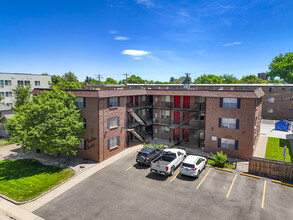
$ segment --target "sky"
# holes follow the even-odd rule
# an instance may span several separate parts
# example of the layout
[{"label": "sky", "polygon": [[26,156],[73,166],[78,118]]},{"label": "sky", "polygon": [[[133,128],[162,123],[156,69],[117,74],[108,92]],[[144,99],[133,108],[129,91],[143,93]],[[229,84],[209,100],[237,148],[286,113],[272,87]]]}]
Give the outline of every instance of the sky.
[{"label": "sky", "polygon": [[38,0],[32,1],[0,0],[0,72],[61,75],[69,71],[74,72],[82,82],[86,76],[95,77],[101,73],[104,81],[108,76],[118,80],[124,79],[124,73],[137,75],[145,79],[157,81],[169,81],[170,77],[178,78],[188,71],[193,79],[203,74],[232,74],[239,78],[245,75],[268,71],[268,67],[273,58],[278,55],[293,51],[293,0],[287,0],[182,0],[82,0]]}]

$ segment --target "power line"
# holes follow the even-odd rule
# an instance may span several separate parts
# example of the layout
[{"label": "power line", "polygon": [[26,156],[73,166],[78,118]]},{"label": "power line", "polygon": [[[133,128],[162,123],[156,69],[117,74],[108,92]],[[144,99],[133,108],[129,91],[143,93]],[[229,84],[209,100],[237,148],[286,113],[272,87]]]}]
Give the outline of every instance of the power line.
[{"label": "power line", "polygon": [[125,73],[127,74],[122,74],[126,76],[126,79],[125,84],[127,87],[128,79],[128,75],[130,74]]}]

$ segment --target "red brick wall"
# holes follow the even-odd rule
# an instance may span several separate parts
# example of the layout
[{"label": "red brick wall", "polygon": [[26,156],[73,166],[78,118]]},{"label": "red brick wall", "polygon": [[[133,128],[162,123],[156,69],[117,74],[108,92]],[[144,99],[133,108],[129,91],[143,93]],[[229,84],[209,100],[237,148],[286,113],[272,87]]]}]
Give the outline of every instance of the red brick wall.
[{"label": "red brick wall", "polygon": [[[100,125],[99,134],[99,146],[100,144],[99,153],[99,157],[98,161],[100,162],[107,159],[112,156],[120,152],[126,148],[126,103],[127,97],[120,97],[120,106],[118,107],[107,108],[107,98],[105,98],[99,99],[99,127]],[[107,120],[110,118],[118,116],[121,117],[120,118],[120,124],[121,125],[116,128],[112,129],[108,129],[107,124]],[[112,138],[117,136],[120,136],[120,144],[121,145],[116,148],[109,150],[107,145],[108,143],[108,139]]]},{"label": "red brick wall", "polygon": [[[236,109],[220,108],[219,106],[220,98],[206,98],[206,106],[205,147],[205,151],[214,153],[221,150],[229,156],[248,160],[253,153],[254,138],[254,125],[256,113],[255,104],[255,99],[241,99],[241,109]],[[238,150],[233,150],[223,149],[218,147],[218,141],[211,141],[212,136],[216,136],[218,138],[225,138],[237,140],[239,141],[238,146]],[[235,129],[219,128],[218,123],[219,118],[234,118],[240,120],[239,129]]]},{"label": "red brick wall", "polygon": [[98,109],[98,98],[86,98],[86,108],[81,109],[81,117],[86,119],[86,124],[87,128],[84,137],[85,141],[86,139],[87,146],[87,150],[78,150],[77,156],[81,158],[84,158],[89,159],[94,161],[98,161],[99,155],[99,135],[98,137],[99,132],[99,128]]}]

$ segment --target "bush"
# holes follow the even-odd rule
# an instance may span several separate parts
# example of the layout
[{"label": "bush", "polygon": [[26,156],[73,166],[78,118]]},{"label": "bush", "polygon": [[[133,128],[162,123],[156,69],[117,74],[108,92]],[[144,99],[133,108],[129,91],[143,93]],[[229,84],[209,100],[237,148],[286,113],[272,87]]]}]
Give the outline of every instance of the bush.
[{"label": "bush", "polygon": [[224,155],[222,151],[220,152],[215,153],[217,154],[212,154],[211,152],[212,156],[211,159],[214,160],[214,166],[222,168],[225,166],[227,160],[227,156],[225,153]]}]

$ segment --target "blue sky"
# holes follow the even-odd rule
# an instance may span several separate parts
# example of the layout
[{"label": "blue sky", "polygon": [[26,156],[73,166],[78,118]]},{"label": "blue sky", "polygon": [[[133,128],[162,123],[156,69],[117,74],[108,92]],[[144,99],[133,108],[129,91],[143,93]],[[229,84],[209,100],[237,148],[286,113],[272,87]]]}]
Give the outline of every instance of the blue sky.
[{"label": "blue sky", "polygon": [[245,0],[230,1],[226,0],[191,0],[187,1],[145,0],[88,0],[84,1],[70,0],[15,1],[11,0],[0,0],[0,72],[41,73],[45,72],[54,75],[61,75],[66,72],[73,71],[81,81],[87,76],[95,77],[99,74],[117,79],[122,79],[124,73],[135,74],[145,79],[165,81],[169,80],[171,76],[179,77],[188,71],[193,79],[205,73],[218,75],[228,73],[240,78],[244,75],[268,71],[268,66],[274,57],[282,53],[293,52],[293,0],[257,0],[253,1]]}]

